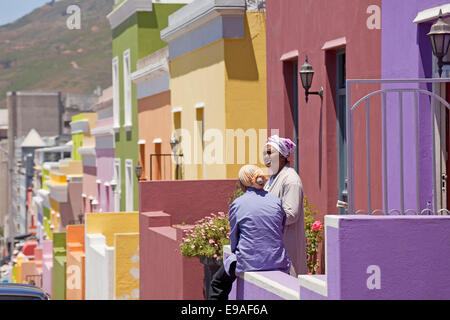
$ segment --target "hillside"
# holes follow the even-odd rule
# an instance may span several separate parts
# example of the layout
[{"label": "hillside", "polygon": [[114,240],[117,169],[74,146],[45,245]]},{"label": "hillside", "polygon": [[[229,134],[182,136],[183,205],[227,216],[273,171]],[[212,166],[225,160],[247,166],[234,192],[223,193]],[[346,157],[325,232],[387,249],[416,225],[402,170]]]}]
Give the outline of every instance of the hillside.
[{"label": "hillside", "polygon": [[[112,48],[111,30],[106,15],[111,11],[115,0],[63,0],[53,3],[49,0],[49,3],[14,22],[4,26],[0,27],[0,108],[6,108],[6,92],[21,90],[56,90],[64,93],[92,93],[98,85],[104,88],[111,85],[111,70]],[[81,8],[81,30],[69,30],[66,24],[69,15],[65,12],[69,6],[75,4]]]}]

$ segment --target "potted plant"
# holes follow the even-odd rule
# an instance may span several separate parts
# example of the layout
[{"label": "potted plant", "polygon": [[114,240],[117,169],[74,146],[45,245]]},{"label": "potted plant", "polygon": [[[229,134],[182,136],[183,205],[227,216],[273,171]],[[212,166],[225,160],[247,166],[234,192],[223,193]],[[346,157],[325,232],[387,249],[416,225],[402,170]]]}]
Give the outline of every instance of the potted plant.
[{"label": "potted plant", "polygon": [[220,211],[218,214],[212,214],[196,222],[193,228],[184,231],[183,241],[181,244],[181,253],[187,257],[198,257],[204,266],[205,278],[204,284],[205,286],[205,298],[209,300],[209,288],[212,277],[222,264],[223,250],[223,246],[230,244],[229,235],[230,231],[228,218],[226,214]]}]

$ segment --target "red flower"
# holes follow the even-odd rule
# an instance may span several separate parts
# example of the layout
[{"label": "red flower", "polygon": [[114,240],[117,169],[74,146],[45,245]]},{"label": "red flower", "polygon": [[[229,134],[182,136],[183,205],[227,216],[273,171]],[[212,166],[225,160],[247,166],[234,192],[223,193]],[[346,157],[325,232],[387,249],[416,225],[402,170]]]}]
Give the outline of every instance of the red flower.
[{"label": "red flower", "polygon": [[319,231],[321,230],[323,226],[321,222],[319,221],[315,221],[311,228],[311,231]]}]

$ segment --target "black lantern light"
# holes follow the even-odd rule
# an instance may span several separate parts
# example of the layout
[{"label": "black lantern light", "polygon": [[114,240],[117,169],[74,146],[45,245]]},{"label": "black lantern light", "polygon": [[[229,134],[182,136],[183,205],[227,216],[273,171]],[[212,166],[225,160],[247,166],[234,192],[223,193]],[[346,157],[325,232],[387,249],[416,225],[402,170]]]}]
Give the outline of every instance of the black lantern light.
[{"label": "black lantern light", "polygon": [[141,165],[139,164],[138,164],[135,169],[135,173],[138,180],[140,181],[142,179],[140,179],[142,175],[143,171],[143,169]]},{"label": "black lantern light", "polygon": [[310,92],[309,90],[311,87],[313,79],[314,73],[314,71],[311,64],[308,63],[308,58],[306,55],[305,62],[302,66],[299,72],[303,88],[305,89],[306,102],[308,102],[308,96],[311,95],[319,95],[323,100],[323,87],[321,87],[319,91],[315,92]]},{"label": "black lantern light", "polygon": [[438,21],[432,25],[429,33],[428,34],[431,42],[433,53],[438,60],[439,76],[440,78],[442,74],[442,69],[444,65],[450,65],[450,62],[444,62],[443,59],[447,54],[449,49],[450,39],[450,25],[445,22],[442,17],[442,10],[440,10],[439,15]]}]

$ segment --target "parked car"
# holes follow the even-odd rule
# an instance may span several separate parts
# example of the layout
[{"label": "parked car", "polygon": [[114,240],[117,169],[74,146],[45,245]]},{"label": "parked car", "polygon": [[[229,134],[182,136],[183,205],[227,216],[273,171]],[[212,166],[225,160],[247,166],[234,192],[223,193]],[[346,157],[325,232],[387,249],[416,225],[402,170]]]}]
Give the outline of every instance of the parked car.
[{"label": "parked car", "polygon": [[0,283],[0,300],[50,300],[50,296],[45,291],[38,287],[31,285],[15,283]]}]

